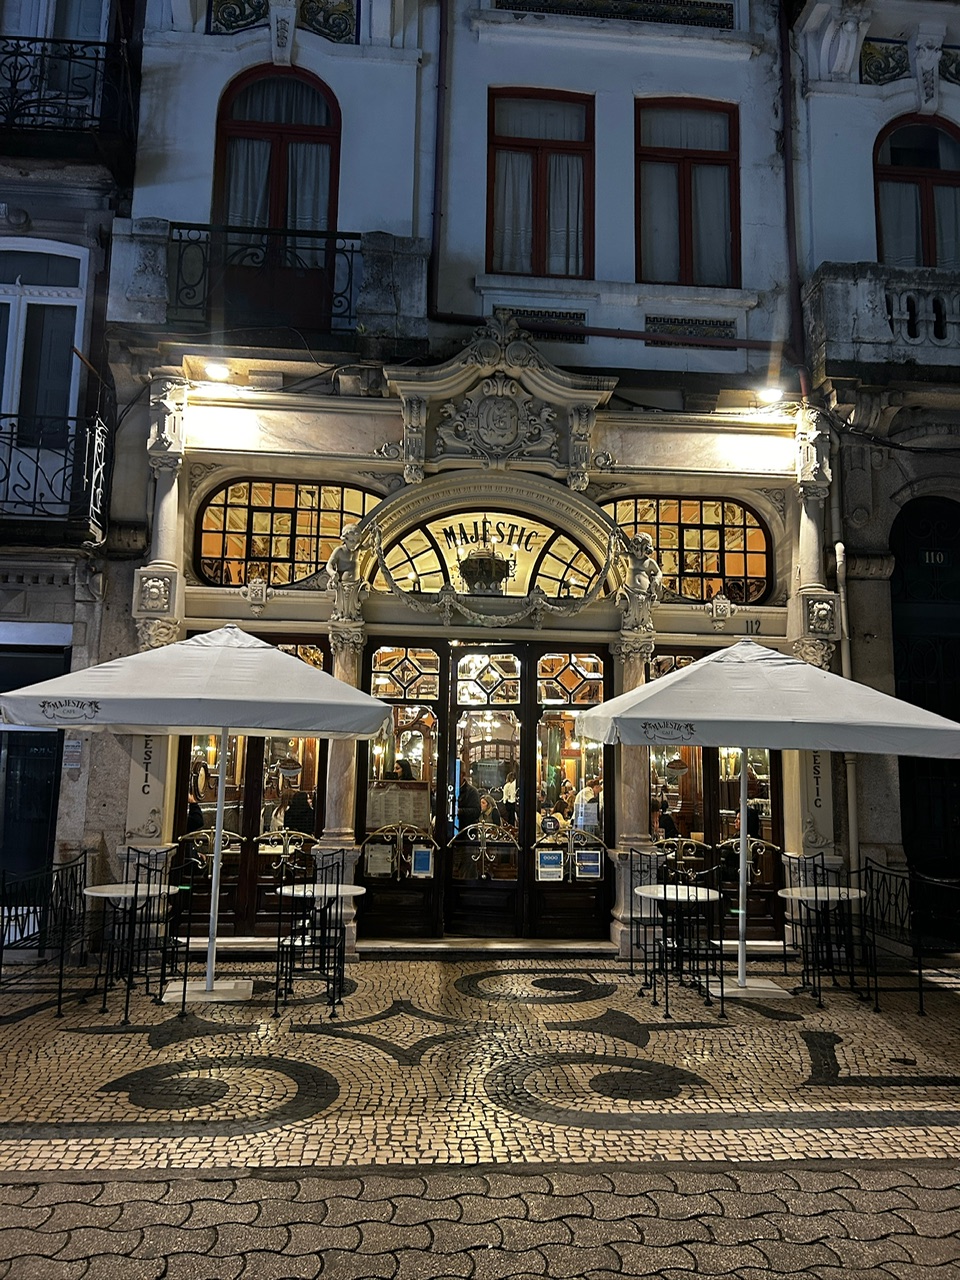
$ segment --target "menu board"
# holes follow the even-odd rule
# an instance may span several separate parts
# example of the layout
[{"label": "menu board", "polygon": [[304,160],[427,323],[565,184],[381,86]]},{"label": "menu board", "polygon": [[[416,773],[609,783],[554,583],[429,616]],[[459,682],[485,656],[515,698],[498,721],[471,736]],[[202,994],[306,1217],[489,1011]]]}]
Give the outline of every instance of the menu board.
[{"label": "menu board", "polygon": [[408,825],[423,831],[431,830],[430,796],[427,782],[390,780],[371,782],[368,786],[366,827],[368,831],[375,831],[387,826]]}]

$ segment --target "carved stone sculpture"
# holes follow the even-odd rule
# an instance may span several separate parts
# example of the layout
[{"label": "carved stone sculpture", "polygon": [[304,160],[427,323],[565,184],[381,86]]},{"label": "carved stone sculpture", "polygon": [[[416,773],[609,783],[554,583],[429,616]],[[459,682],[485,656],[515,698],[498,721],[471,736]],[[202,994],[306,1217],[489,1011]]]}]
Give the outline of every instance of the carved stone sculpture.
[{"label": "carved stone sculpture", "polygon": [[341,534],[342,544],[333,551],[326,565],[328,588],[334,595],[334,602],[330,617],[331,622],[344,622],[353,623],[362,621],[361,603],[369,590],[368,584],[360,580],[357,573],[357,554],[360,538],[358,525],[344,526]]},{"label": "carved stone sculpture", "polygon": [[627,578],[617,597],[617,603],[623,615],[621,627],[623,631],[652,633],[654,629],[653,608],[660,601],[662,590],[662,570],[652,554],[654,548],[652,540],[646,533],[640,533],[627,542],[627,555],[629,563]]}]

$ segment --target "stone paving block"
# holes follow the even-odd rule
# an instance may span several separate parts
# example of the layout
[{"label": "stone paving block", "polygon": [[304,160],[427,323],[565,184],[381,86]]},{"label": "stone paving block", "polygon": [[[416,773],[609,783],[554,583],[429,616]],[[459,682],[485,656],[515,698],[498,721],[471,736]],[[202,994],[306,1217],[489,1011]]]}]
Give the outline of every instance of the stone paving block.
[{"label": "stone paving block", "polygon": [[[295,1200],[305,1200],[325,1202],[335,1198],[354,1199],[359,1197],[364,1190],[364,1184],[357,1178],[338,1179],[303,1176],[296,1180]],[[371,1198],[376,1198],[376,1193],[368,1188],[367,1193]]]},{"label": "stone paving block", "polygon": [[811,1243],[832,1236],[841,1236],[845,1234],[845,1228],[832,1216],[804,1216],[783,1213],[767,1215],[761,1220],[770,1226],[784,1240],[799,1243]]},{"label": "stone paving block", "polygon": [[39,1229],[49,1231],[63,1230],[68,1231],[78,1228],[93,1227],[104,1229],[115,1228],[123,1212],[123,1206],[117,1203],[101,1205],[97,1202],[82,1201],[82,1202],[69,1201],[53,1207],[53,1211],[48,1221]]},{"label": "stone paving block", "polygon": [[555,1245],[549,1244],[541,1247],[539,1251],[547,1261],[548,1272],[552,1280],[576,1280],[584,1269],[607,1269],[616,1267],[619,1261],[619,1254],[609,1247],[599,1246],[592,1247]]},{"label": "stone paving block", "polygon": [[[121,1232],[105,1230],[93,1227],[82,1227],[70,1231],[66,1242],[56,1254],[59,1260],[87,1259],[116,1254],[127,1256],[133,1255],[141,1244],[143,1233],[139,1230],[132,1230]],[[42,1236],[38,1231],[35,1238],[39,1240]]]},{"label": "stone paving block", "polygon": [[329,1227],[345,1225],[355,1225],[355,1219],[359,1216],[374,1215],[377,1208],[385,1202],[379,1202],[371,1206],[348,1201],[352,1211],[338,1222],[331,1222],[328,1204],[315,1201],[295,1201],[291,1198],[287,1200],[272,1199],[256,1207],[257,1211],[252,1224],[259,1228],[269,1228],[289,1224],[294,1222],[316,1226],[323,1225]]},{"label": "stone paving block", "polygon": [[[376,1253],[391,1250],[398,1252],[405,1250],[428,1250],[432,1247],[437,1247],[437,1241],[446,1240],[448,1232],[458,1230],[458,1226],[446,1222],[440,1223],[436,1232],[425,1224],[414,1224],[403,1226],[392,1223],[363,1223],[361,1230],[361,1240],[356,1250],[361,1253]],[[501,1234],[498,1226],[495,1231],[497,1244],[500,1240]],[[482,1228],[484,1235],[490,1228]]]},{"label": "stone paving block", "polygon": [[[427,1252],[407,1252],[394,1259],[395,1270],[392,1274],[392,1280],[465,1280],[473,1275],[474,1265],[471,1255],[449,1256],[438,1258]],[[328,1280],[326,1269],[323,1274],[323,1280]]]},{"label": "stone paving block", "polygon": [[431,1231],[432,1241],[430,1246],[433,1252],[439,1255],[455,1254],[470,1250],[500,1248],[503,1243],[503,1234],[500,1224],[495,1221],[468,1223],[440,1221],[436,1224],[436,1228]]},{"label": "stone paving block", "polygon": [[767,1258],[759,1245],[742,1244],[732,1248],[698,1242],[694,1242],[685,1246],[694,1259],[694,1269],[701,1275],[721,1275],[728,1274],[738,1268],[754,1265],[761,1266],[767,1263]]},{"label": "stone paving block", "polygon": [[615,1221],[623,1217],[626,1212],[634,1216],[656,1216],[658,1209],[652,1198],[646,1194],[625,1194],[619,1191],[610,1194],[594,1191],[588,1191],[583,1194],[592,1206],[592,1215],[598,1219]]},{"label": "stone paving block", "polygon": [[545,1244],[574,1244],[575,1234],[572,1222],[557,1220],[542,1222],[506,1218],[498,1224],[501,1237],[501,1247],[508,1252],[521,1252],[528,1249],[535,1249]]},{"label": "stone paving block", "polygon": [[[897,1208],[891,1216],[900,1220],[916,1233],[928,1238],[955,1236],[960,1232],[960,1213],[957,1209],[928,1212],[917,1209],[907,1209]],[[891,1234],[900,1234],[900,1228],[893,1228]]]},{"label": "stone paving block", "polygon": [[6,1260],[0,1264],[0,1277],[4,1280],[83,1280],[89,1268],[89,1260],[59,1261],[32,1254],[19,1256],[14,1260]]},{"label": "stone paving block", "polygon": [[226,1224],[250,1224],[256,1220],[260,1211],[259,1205],[251,1201],[236,1202],[230,1199],[218,1200],[204,1199],[190,1206],[190,1213],[184,1224],[190,1230],[207,1227],[219,1227]]},{"label": "stone paving block", "polygon": [[23,1256],[55,1257],[68,1242],[69,1233],[65,1231],[57,1233],[42,1234],[29,1229],[16,1227],[7,1229],[0,1228],[0,1260],[16,1259]]},{"label": "stone paving block", "polygon": [[[31,1207],[27,1205],[19,1204],[4,1206],[0,1205],[0,1222],[16,1223],[18,1227],[26,1229],[42,1229],[54,1219],[62,1207],[53,1205]],[[67,1229],[64,1225],[59,1229]]]},{"label": "stone paving block", "polygon": [[588,1195],[592,1192],[600,1193],[613,1191],[615,1184],[613,1178],[604,1173],[556,1172],[552,1171],[546,1175],[550,1193],[560,1196]]},{"label": "stone paving block", "polygon": [[400,1226],[413,1225],[423,1222],[434,1224],[446,1221],[453,1222],[460,1220],[462,1208],[458,1200],[453,1196],[447,1199],[427,1198],[416,1199],[412,1197],[405,1196],[379,1202],[376,1207],[385,1211],[385,1216],[379,1220],[390,1221]]},{"label": "stone paving block", "polygon": [[903,1195],[917,1207],[927,1212],[934,1212],[940,1210],[956,1210],[960,1205],[960,1185],[955,1181],[954,1185],[940,1189],[932,1187],[918,1187],[904,1186]]},{"label": "stone paving block", "polygon": [[[932,1266],[960,1263],[960,1221],[957,1221],[953,1233],[949,1236],[932,1239],[914,1235],[910,1236],[897,1235],[889,1237],[889,1244],[901,1247],[914,1263],[927,1263]],[[956,1267],[960,1274],[960,1266]]]},{"label": "stone paving block", "polygon": [[166,1261],[162,1259],[134,1259],[115,1255],[101,1256],[90,1261],[89,1271],[84,1280],[163,1280],[166,1270]]},{"label": "stone paving block", "polygon": [[191,1216],[192,1206],[181,1204],[171,1204],[136,1200],[120,1208],[120,1216],[111,1225],[113,1230],[125,1230],[157,1225],[165,1225],[173,1227],[183,1226]]},{"label": "stone paving block", "polygon": [[956,1280],[958,1272],[956,1266],[952,1263],[941,1265],[934,1265],[929,1263],[913,1264],[893,1262],[886,1264],[885,1271],[896,1280]]},{"label": "stone paving block", "polygon": [[909,1250],[901,1243],[888,1239],[867,1242],[840,1238],[829,1241],[830,1247],[835,1253],[842,1266],[866,1268],[870,1266],[878,1268],[891,1262],[914,1262],[914,1251],[915,1237],[901,1237],[902,1240],[910,1239]]},{"label": "stone paving block", "polygon": [[322,1260],[317,1254],[306,1254],[295,1257],[264,1252],[254,1251],[243,1256],[243,1270],[239,1273],[243,1280],[312,1280],[322,1274]]},{"label": "stone paving block", "polygon": [[711,1193],[710,1198],[715,1204],[719,1204],[721,1212],[725,1214],[735,1214],[739,1217],[756,1217],[771,1213],[778,1213],[783,1211],[785,1207],[784,1200],[776,1193],[737,1193],[722,1188]]},{"label": "stone paving block", "polygon": [[738,1215],[734,1205],[726,1216],[710,1218],[707,1223],[699,1224],[707,1232],[712,1243],[729,1247],[745,1243],[756,1243],[765,1250],[769,1242],[781,1240],[780,1228],[769,1218],[761,1215]]},{"label": "stone paving block", "polygon": [[850,1206],[840,1190],[833,1192],[827,1188],[814,1192],[807,1190],[792,1192],[784,1190],[777,1193],[782,1201],[781,1208],[792,1215],[803,1216],[819,1216],[829,1213],[847,1211]]},{"label": "stone paving block", "polygon": [[0,1184],[0,1206],[11,1205],[23,1205],[35,1195],[36,1187],[32,1184]]},{"label": "stone paving block", "polygon": [[535,1193],[528,1193],[523,1196],[529,1217],[538,1221],[547,1221],[559,1218],[565,1219],[571,1216],[592,1216],[593,1207],[589,1198],[584,1194],[563,1196]]},{"label": "stone paving block", "polygon": [[473,1280],[513,1280],[520,1275],[542,1277],[548,1275],[547,1262],[540,1250],[528,1250],[517,1253],[498,1249],[487,1249],[472,1253],[473,1268],[472,1275]]},{"label": "stone paving block", "polygon": [[101,1196],[103,1188],[101,1182],[81,1183],[60,1183],[55,1180],[39,1183],[34,1189],[34,1194],[27,1203],[32,1207],[59,1203],[66,1201],[81,1203],[97,1200]]},{"label": "stone paving block", "polygon": [[688,1217],[701,1218],[720,1214],[725,1211],[718,1198],[712,1195],[698,1193],[687,1195],[662,1191],[651,1191],[648,1198],[653,1202],[660,1216],[679,1218]]},{"label": "stone paving block", "polygon": [[225,1223],[214,1228],[215,1242],[206,1250],[210,1256],[215,1257],[254,1252],[281,1253],[290,1241],[290,1228],[286,1226],[279,1226],[268,1228],[259,1228],[244,1224]]},{"label": "stone paving block", "polygon": [[[323,1280],[392,1280],[397,1271],[397,1261],[392,1254],[376,1256],[366,1255],[362,1256],[337,1250],[321,1252]],[[468,1271],[460,1274],[470,1275]]]},{"label": "stone paving block", "polygon": [[735,1189],[748,1194],[776,1193],[782,1190],[799,1190],[801,1186],[799,1179],[800,1171],[795,1172],[778,1168],[733,1166],[727,1176]]},{"label": "stone paving block", "polygon": [[215,1228],[197,1228],[191,1231],[177,1227],[160,1224],[146,1226],[140,1231],[141,1239],[135,1251],[135,1256],[145,1258],[163,1257],[169,1254],[198,1254],[206,1255],[217,1239]]},{"label": "stone paving block", "polygon": [[177,1252],[166,1256],[166,1270],[163,1274],[163,1280],[239,1280],[244,1270],[244,1259],[240,1257],[212,1259],[200,1254]]},{"label": "stone paving block", "polygon": [[548,1174],[512,1174],[491,1170],[484,1174],[484,1190],[477,1189],[477,1194],[495,1199],[511,1199],[516,1196],[529,1196],[538,1192],[548,1195],[553,1189]]},{"label": "stone paving block", "polygon": [[675,1268],[688,1274],[696,1268],[695,1257],[687,1246],[664,1246],[625,1244],[617,1244],[610,1246],[621,1260],[621,1268],[619,1274],[626,1276],[661,1276],[669,1269]]},{"label": "stone paving block", "polygon": [[833,1245],[833,1240],[828,1240],[817,1242],[799,1243],[792,1241],[774,1241],[764,1240],[756,1242],[755,1248],[764,1255],[771,1271],[789,1274],[805,1272],[809,1275],[817,1275],[821,1269],[839,1266],[840,1259]]},{"label": "stone paving block", "polygon": [[[135,1202],[144,1201],[154,1203],[161,1199],[168,1198],[170,1182],[166,1179],[146,1180],[125,1179],[98,1185],[102,1188],[95,1199],[98,1206],[117,1204],[123,1206]],[[224,1194],[231,1190],[234,1184],[220,1182],[221,1189]]]},{"label": "stone paving block", "polygon": [[915,1207],[914,1201],[899,1188],[885,1188],[874,1190],[844,1187],[836,1192],[847,1201],[853,1210],[867,1213],[882,1212],[904,1208],[911,1209]]},{"label": "stone paving block", "polygon": [[525,1219],[530,1215],[526,1201],[517,1195],[507,1200],[467,1195],[460,1198],[461,1211],[460,1222],[464,1224],[494,1222],[506,1217]]}]

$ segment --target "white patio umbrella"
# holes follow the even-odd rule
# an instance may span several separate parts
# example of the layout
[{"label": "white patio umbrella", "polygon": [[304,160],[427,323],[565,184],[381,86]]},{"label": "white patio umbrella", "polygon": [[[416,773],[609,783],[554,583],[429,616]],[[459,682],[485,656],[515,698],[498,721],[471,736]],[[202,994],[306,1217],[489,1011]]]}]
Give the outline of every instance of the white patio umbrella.
[{"label": "white patio umbrella", "polygon": [[213,991],[222,846],[227,746],[230,733],[261,736],[291,734],[340,739],[376,737],[390,713],[388,705],[231,625],[190,639],[114,660],[0,695],[1,720],[11,725],[112,731],[116,733],[220,734],[220,752],[206,980],[206,991]]},{"label": "white patio umbrella", "polygon": [[[660,743],[717,747],[746,742],[757,748],[823,750],[881,754],[960,758],[960,725],[949,720],[858,683],[832,674],[746,639],[589,710],[578,716],[578,734],[597,741],[642,747]],[[741,747],[738,986],[745,987],[747,858],[747,747]]]}]

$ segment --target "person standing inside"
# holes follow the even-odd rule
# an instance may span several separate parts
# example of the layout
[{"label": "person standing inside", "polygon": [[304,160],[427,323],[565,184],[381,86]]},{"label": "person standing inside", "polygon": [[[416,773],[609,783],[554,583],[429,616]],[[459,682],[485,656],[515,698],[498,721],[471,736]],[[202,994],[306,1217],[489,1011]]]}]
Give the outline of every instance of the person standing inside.
[{"label": "person standing inside", "polygon": [[472,783],[471,775],[467,772],[463,776],[458,794],[457,810],[458,830],[462,831],[465,828],[478,822],[481,815],[481,799],[479,791]]}]

